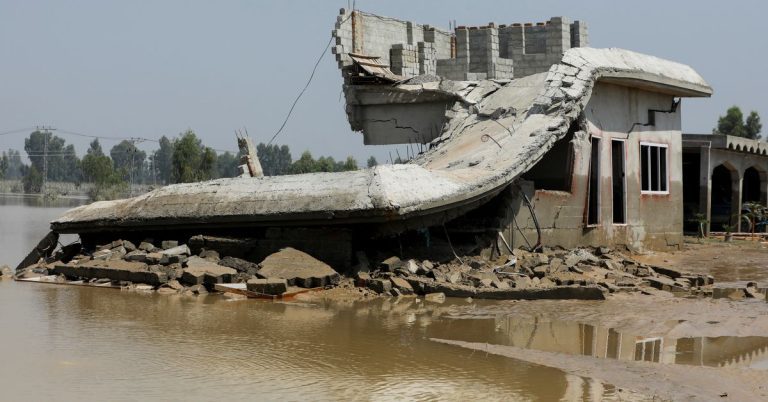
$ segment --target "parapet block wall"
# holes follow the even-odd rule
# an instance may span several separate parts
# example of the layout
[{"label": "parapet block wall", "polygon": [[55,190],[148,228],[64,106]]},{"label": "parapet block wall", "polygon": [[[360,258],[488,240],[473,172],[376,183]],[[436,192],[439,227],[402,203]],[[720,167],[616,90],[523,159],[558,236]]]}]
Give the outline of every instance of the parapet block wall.
[{"label": "parapet block wall", "polygon": [[588,46],[588,36],[587,25],[580,21],[573,22],[563,17],[553,17],[548,22],[504,25],[490,23],[486,26],[475,27],[457,26],[453,34],[429,26],[361,12],[341,9],[333,34],[336,39],[336,45],[332,50],[342,70],[353,63],[347,53],[358,53],[377,57],[395,73],[406,78],[426,74],[433,74],[453,80],[509,79],[547,71],[551,65],[559,62],[564,52],[570,48]]},{"label": "parapet block wall", "polygon": [[425,71],[434,73],[436,60],[450,58],[452,37],[450,33],[429,26],[361,12],[341,9],[333,33],[336,41],[332,51],[335,55],[340,69],[350,66],[352,62],[347,53],[358,53],[378,57],[396,73],[408,77],[416,76]]}]

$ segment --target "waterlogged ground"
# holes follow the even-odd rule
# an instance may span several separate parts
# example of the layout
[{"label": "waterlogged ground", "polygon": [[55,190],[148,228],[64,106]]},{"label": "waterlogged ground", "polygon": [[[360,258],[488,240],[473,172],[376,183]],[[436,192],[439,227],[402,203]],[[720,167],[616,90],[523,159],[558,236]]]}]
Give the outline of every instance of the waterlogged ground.
[{"label": "waterlogged ground", "polygon": [[[677,298],[618,296],[603,302],[544,301],[530,302],[505,302],[454,300],[436,304],[414,299],[330,300],[313,297],[286,303],[228,299],[219,295],[195,296],[145,294],[114,290],[3,281],[0,285],[0,400],[209,400],[213,399],[306,400],[645,400],[649,399],[762,400],[768,379],[768,305],[764,301],[696,300]],[[47,230],[47,221],[61,213],[62,209],[34,207],[14,200],[15,205],[0,206],[0,263],[15,264]]]}]

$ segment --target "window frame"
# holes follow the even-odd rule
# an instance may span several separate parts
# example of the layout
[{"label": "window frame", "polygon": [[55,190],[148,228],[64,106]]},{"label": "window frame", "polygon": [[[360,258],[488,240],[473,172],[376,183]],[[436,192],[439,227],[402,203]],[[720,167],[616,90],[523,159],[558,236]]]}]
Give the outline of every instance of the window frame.
[{"label": "window frame", "polygon": [[[648,195],[670,195],[670,182],[669,178],[670,174],[669,165],[670,167],[669,161],[670,157],[668,144],[642,141],[639,143],[640,165],[640,181],[639,179],[641,194]],[[664,176],[663,178],[666,190],[645,190],[643,187],[643,175],[647,174],[649,188],[652,188],[652,174],[653,168],[650,163],[652,159],[651,154],[651,148],[665,148],[664,169]],[[649,147],[647,172],[643,172],[643,147],[645,146]],[[660,186],[662,182],[661,171],[661,166],[662,158],[657,158],[657,176]]]}]

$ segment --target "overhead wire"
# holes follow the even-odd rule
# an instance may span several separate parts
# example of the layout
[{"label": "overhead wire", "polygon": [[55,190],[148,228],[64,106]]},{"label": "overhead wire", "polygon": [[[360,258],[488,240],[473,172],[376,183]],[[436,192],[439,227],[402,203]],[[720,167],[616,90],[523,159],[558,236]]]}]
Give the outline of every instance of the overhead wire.
[{"label": "overhead wire", "polygon": [[[329,40],[319,58],[318,58],[306,83],[293,102],[283,122],[279,128],[269,141],[266,146],[270,146],[275,139],[282,131],[285,127],[291,116],[294,109],[298,102],[305,92],[309,86],[316,72],[317,68],[322,60],[325,56],[330,46],[334,39],[333,35]],[[352,16],[352,12],[351,14],[339,23],[342,24],[348,20]]]}]

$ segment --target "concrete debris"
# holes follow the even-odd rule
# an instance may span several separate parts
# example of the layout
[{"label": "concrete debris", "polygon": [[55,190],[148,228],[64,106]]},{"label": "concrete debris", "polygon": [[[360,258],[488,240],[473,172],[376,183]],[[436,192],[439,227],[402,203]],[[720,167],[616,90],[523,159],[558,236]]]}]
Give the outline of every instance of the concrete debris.
[{"label": "concrete debris", "polygon": [[13,272],[9,266],[7,265],[4,265],[0,266],[0,279],[11,279],[13,276]]},{"label": "concrete debris", "polygon": [[328,265],[301,251],[289,247],[281,250],[269,256],[260,263],[261,269],[258,271],[258,275],[265,278],[282,278],[287,280],[290,286],[296,286],[304,288],[315,288],[335,285],[339,283],[340,275]]},{"label": "concrete debris", "polygon": [[[528,299],[551,298],[602,299],[608,294],[617,292],[652,293],[673,293],[703,295],[711,292],[712,278],[705,275],[690,274],[668,268],[651,266],[634,261],[619,253],[603,247],[602,249],[580,248],[571,250],[551,249],[538,254],[522,250],[514,250],[516,264],[508,264],[507,257],[501,257],[495,261],[489,261],[479,257],[463,257],[462,262],[455,261],[442,264],[422,263],[420,267],[429,266],[429,270],[412,270],[399,267],[389,271],[399,259],[391,257],[378,264],[378,269],[357,280],[358,286],[365,286],[382,295],[392,294],[392,289],[398,289],[397,294],[409,294],[409,290],[419,294],[439,292],[451,297],[464,297],[502,299]],[[410,265],[411,259],[402,265]],[[402,285],[406,281],[411,288]]]},{"label": "concrete debris", "polygon": [[201,258],[196,256],[188,258],[180,281],[189,285],[196,285],[205,284],[212,285],[218,283],[227,283],[232,282],[232,278],[237,272],[235,269],[223,266]]},{"label": "concrete debris", "polygon": [[288,288],[288,284],[286,280],[281,278],[270,278],[266,279],[252,279],[247,281],[247,290],[261,294],[272,295],[280,295],[286,292]]}]

